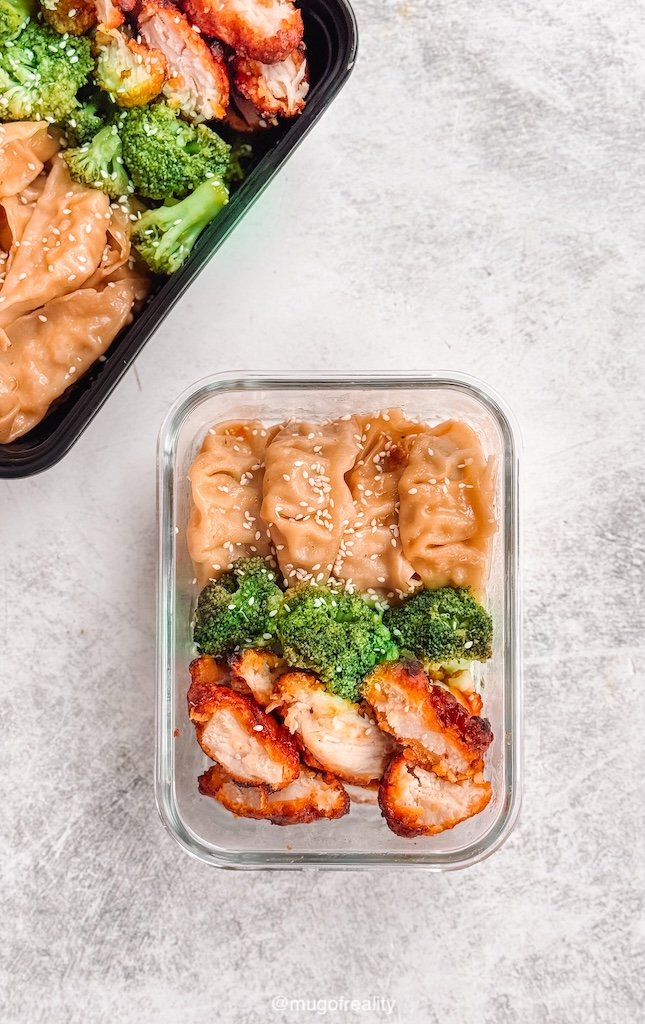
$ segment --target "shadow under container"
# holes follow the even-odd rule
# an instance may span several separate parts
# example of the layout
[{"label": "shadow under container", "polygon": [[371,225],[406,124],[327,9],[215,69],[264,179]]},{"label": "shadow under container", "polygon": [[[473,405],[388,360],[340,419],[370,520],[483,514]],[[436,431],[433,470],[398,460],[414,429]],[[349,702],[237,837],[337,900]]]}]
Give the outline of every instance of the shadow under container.
[{"label": "shadow under container", "polygon": [[[520,805],[521,713],[521,638],[518,515],[518,441],[510,413],[492,390],[475,378],[454,374],[351,375],[307,378],[245,376],[227,373],[199,382],[178,400],[162,426],[158,449],[158,506],[159,530],[156,796],[161,818],[185,851],[214,866],[234,868],[293,868],[308,865],[331,868],[419,867],[438,871],[473,865],[495,851],[511,832]],[[495,622],[494,656],[482,668],[484,709],[495,736],[487,753],[485,774],[494,787],[491,802],[481,814],[437,836],[403,840],[388,830],[376,805],[352,803],[350,814],[339,820],[287,827],[235,817],[212,799],[198,794],[197,779],[210,763],[197,744],[187,712],[188,666],[195,654],[190,625],[197,594],[193,569],[186,545],[186,529],[190,513],[189,469],[208,429],[216,422],[257,418],[269,424],[289,418],[323,420],[351,412],[365,413],[400,406],[407,416],[434,424],[451,417],[465,420],[478,432],[486,453],[497,465],[495,508],[499,528],[493,540],[486,602]]]}]

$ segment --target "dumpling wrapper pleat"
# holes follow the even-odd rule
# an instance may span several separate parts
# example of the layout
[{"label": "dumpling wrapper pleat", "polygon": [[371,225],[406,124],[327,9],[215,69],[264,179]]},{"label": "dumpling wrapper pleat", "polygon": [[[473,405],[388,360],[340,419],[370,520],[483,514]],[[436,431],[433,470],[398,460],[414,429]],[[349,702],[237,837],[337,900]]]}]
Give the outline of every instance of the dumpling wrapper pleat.
[{"label": "dumpling wrapper pleat", "polygon": [[324,423],[287,423],[277,434],[267,449],[265,460],[264,488],[261,515],[270,530],[280,568],[287,585],[293,585],[300,580],[326,582],[332,572],[344,531],[353,513],[353,500],[344,476],[352,469],[360,449],[361,427],[356,417],[348,416],[335,421]]},{"label": "dumpling wrapper pleat", "polygon": [[381,595],[403,596],[410,593],[421,584],[414,569],[403,553],[398,527],[399,481],[406,467],[410,449],[417,435],[428,428],[408,420],[399,408],[359,418],[362,434],[360,455],[346,478],[353,501],[353,513],[342,539],[333,575],[355,590]]},{"label": "dumpling wrapper pleat", "polygon": [[495,461],[487,460],[476,432],[464,422],[450,420],[417,437],[412,445],[407,466],[401,477],[399,526],[404,554],[427,587],[433,589],[445,586],[471,586],[478,594],[482,591],[488,572],[490,540],[497,527],[494,511],[495,485]]},{"label": "dumpling wrapper pleat", "polygon": [[[133,306],[143,301],[150,287],[150,277],[131,260],[129,220],[132,204],[112,206],[106,194],[73,182],[63,161],[57,154],[58,142],[49,136],[45,122],[0,125],[0,244],[7,255],[0,295],[0,443],[12,442],[39,423],[54,400],[85,373],[131,319]],[[42,173],[45,161],[51,161],[48,173]]]},{"label": "dumpling wrapper pleat", "polygon": [[192,511],[187,530],[187,544],[200,587],[229,569],[238,558],[253,556],[270,557],[272,553],[270,534],[266,526],[260,519],[260,506],[262,498],[265,450],[278,428],[265,428],[260,421],[224,422],[207,433],[202,446],[189,471],[192,494]]},{"label": "dumpling wrapper pleat", "polygon": [[47,122],[16,122],[0,125],[0,199],[10,196],[14,196],[25,189],[42,171],[45,163],[59,151],[59,142],[49,134]]},{"label": "dumpling wrapper pleat", "polygon": [[13,321],[56,297],[76,291],[92,276],[101,259],[106,244],[108,222],[111,216],[109,199],[103,192],[73,183],[63,159],[56,155],[42,192],[36,203],[5,277],[0,304],[0,327],[5,327]]},{"label": "dumpling wrapper pleat", "polygon": [[121,328],[128,323],[134,302],[144,299],[148,285],[147,278],[135,275],[103,284],[100,289],[86,288],[53,299],[43,307],[20,318],[4,330],[11,344],[6,351],[0,353],[0,442],[7,443],[21,436],[41,421],[53,400],[64,392],[70,384],[88,370],[98,357],[104,353]]}]

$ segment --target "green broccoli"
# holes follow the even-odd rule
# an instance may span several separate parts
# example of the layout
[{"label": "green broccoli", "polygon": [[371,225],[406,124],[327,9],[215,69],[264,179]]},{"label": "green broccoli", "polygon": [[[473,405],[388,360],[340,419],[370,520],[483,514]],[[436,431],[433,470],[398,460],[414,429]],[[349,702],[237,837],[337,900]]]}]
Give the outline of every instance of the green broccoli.
[{"label": "green broccoli", "polygon": [[47,26],[30,22],[15,39],[9,40],[0,49],[0,120],[25,120],[44,119],[51,122],[64,120],[77,105],[76,94],[87,78],[93,64],[89,40],[84,37],[61,36]]},{"label": "green broccoli", "polygon": [[198,237],[211,220],[217,215],[228,201],[228,190],[218,178],[210,178],[204,182],[182,201],[146,211],[133,228],[132,241],[140,255],[154,272],[161,274],[170,274],[179,269],[188,257]]},{"label": "green broccoli", "polygon": [[10,39],[18,34],[24,27],[32,15],[35,4],[29,0],[0,0],[0,42]]},{"label": "green broccoli", "polygon": [[117,123],[112,123],[103,128],[87,143],[79,147],[65,150],[62,155],[67,164],[71,177],[82,184],[102,190],[112,197],[116,197],[126,194],[132,190],[127,173],[123,165],[121,141]]},{"label": "green broccoli", "polygon": [[193,638],[201,653],[206,653],[216,657],[227,654],[240,647],[265,646],[274,638],[276,617],[282,601],[282,592],[277,584],[277,575],[261,557],[241,559],[235,563],[231,572],[208,584],[199,595],[195,618]]},{"label": "green broccoli", "polygon": [[149,106],[135,107],[127,112],[122,132],[124,160],[137,192],[144,197],[160,200],[184,197],[195,190],[204,180],[215,177],[224,182],[228,172],[230,148],[215,132],[203,125],[190,124],[179,117],[176,109],[162,101]]},{"label": "green broccoli", "polygon": [[287,591],[278,619],[277,632],[286,659],[293,665],[317,673],[330,691],[352,701],[360,701],[362,680],[378,662],[397,658],[398,650],[378,611],[357,594],[352,595],[328,586],[301,584]]},{"label": "green broccoli", "polygon": [[64,130],[69,147],[78,147],[88,144],[106,124],[106,119],[103,115],[103,107],[98,96],[92,96],[69,115],[61,126]]},{"label": "green broccoli", "polygon": [[399,606],[388,609],[384,615],[384,620],[403,652],[415,656],[428,665],[439,665],[456,670],[463,668],[463,662],[488,659],[492,652],[492,620],[488,613],[473,596],[469,589],[448,587],[435,590],[423,590],[413,595]]}]

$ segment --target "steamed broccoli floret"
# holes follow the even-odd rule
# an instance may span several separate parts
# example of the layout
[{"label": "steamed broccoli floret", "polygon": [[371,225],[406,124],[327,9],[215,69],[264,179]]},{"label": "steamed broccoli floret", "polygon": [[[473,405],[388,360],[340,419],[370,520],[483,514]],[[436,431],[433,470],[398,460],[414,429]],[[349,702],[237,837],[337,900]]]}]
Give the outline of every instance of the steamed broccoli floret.
[{"label": "steamed broccoli floret", "polygon": [[177,110],[162,101],[147,107],[138,107],[128,112],[122,132],[125,162],[138,194],[154,199],[182,198],[190,193],[207,178],[215,177],[225,182],[228,171],[230,148],[215,132],[203,125],[193,125],[181,119]]},{"label": "steamed broccoli floret", "polygon": [[71,177],[75,180],[90,187],[100,189],[111,196],[116,197],[126,194],[131,187],[127,174],[123,165],[121,141],[117,124],[113,123],[103,128],[87,143],[77,148],[66,149],[62,154],[68,166]]},{"label": "steamed broccoli floret", "polygon": [[93,97],[80,105],[77,110],[73,110],[62,126],[64,129],[69,147],[76,147],[83,146],[90,142],[99,131],[105,126],[106,120],[103,115],[102,105],[98,97]]},{"label": "steamed broccoli floret", "polygon": [[98,86],[109,94],[119,106],[126,108],[138,107],[154,100],[161,92],[166,76],[166,62],[159,50],[151,49],[117,29],[105,31],[99,29],[96,34],[94,43],[97,60],[95,79]]},{"label": "steamed broccoli floret", "polygon": [[381,614],[361,597],[336,590],[331,587],[301,584],[286,592],[278,619],[277,632],[286,659],[294,666],[316,672],[331,692],[353,701],[360,700],[362,680],[379,661],[394,659],[399,655],[389,631],[382,621]]},{"label": "steamed broccoli floret", "polygon": [[45,119],[51,121],[63,121],[77,105],[76,94],[87,78],[92,66],[89,40],[83,37],[61,36],[46,26],[30,22],[16,38],[5,43],[0,49],[0,119],[11,120]]},{"label": "steamed broccoli floret", "polygon": [[211,178],[202,183],[198,188],[182,201],[146,211],[133,228],[132,241],[140,255],[154,272],[161,274],[171,274],[180,268],[187,258],[202,231],[228,201],[228,191],[219,179]]},{"label": "steamed broccoli floret", "polygon": [[388,609],[383,618],[402,651],[413,655],[426,663],[446,665],[458,670],[464,662],[489,659],[492,652],[492,621],[490,615],[477,601],[467,588],[446,588],[435,590],[423,590],[412,596],[400,606]]},{"label": "steamed broccoli floret", "polygon": [[201,592],[198,599],[193,636],[200,651],[217,657],[227,654],[239,647],[264,646],[274,637],[276,616],[282,600],[282,592],[278,586],[276,573],[259,557],[238,560],[231,571],[216,581],[209,583]]},{"label": "steamed broccoli floret", "polygon": [[34,5],[30,0],[0,0],[0,41],[4,41],[13,37],[18,34],[28,21],[32,13]]}]

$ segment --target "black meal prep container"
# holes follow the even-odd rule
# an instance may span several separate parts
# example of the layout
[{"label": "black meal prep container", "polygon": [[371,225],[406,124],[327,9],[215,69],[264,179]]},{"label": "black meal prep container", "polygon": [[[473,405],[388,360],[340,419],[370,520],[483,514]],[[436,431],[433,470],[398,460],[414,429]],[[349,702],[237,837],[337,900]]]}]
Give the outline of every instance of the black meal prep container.
[{"label": "black meal prep container", "polygon": [[117,337],[108,350],[104,361],[97,361],[87,373],[55,402],[43,421],[22,438],[0,446],[0,478],[29,476],[51,467],[67,453],[83,432],[166,315],[224,241],[237,222],[250,207],[336,96],[353,68],[357,47],[357,29],[354,14],[347,0],[301,0],[311,86],[304,111],[300,116],[252,138],[257,163],[222,212],[198,240],[190,257],[182,268],[161,284],[132,324]]}]

